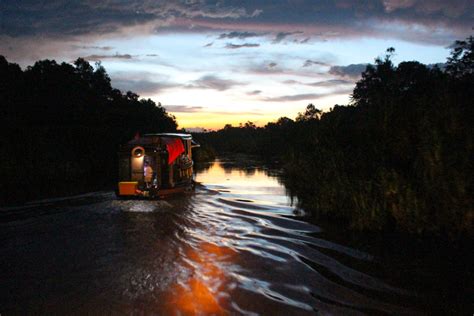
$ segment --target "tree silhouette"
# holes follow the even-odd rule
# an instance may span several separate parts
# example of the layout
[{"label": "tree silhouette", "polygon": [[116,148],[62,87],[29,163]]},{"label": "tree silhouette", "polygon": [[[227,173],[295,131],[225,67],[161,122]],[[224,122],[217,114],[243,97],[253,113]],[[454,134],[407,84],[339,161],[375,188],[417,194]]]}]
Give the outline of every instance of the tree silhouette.
[{"label": "tree silhouette", "polygon": [[306,109],[304,113],[298,113],[296,120],[298,122],[314,120],[319,120],[320,117],[322,113],[322,111],[318,109],[311,103],[306,107]]},{"label": "tree silhouette", "polygon": [[63,63],[59,64],[53,60],[41,60],[23,70],[17,65],[10,63],[0,55],[0,122],[3,136],[0,157],[4,162],[0,168],[0,174],[3,180],[0,186],[0,200],[24,199],[83,191],[101,187],[114,181],[116,170],[115,162],[118,145],[132,138],[135,133],[175,131],[177,126],[175,118],[167,113],[165,109],[151,100],[140,99],[138,95],[132,92],[123,93],[119,90],[112,88],[110,79],[104,67],[99,62],[93,67],[85,60],[79,57],[73,64]]},{"label": "tree silhouette", "polygon": [[451,55],[448,59],[446,68],[447,72],[456,77],[470,75],[474,75],[474,39],[472,35],[466,39],[468,40],[460,41],[456,41],[452,46]]},{"label": "tree silhouette", "polygon": [[395,66],[391,60],[396,50],[388,48],[384,57],[375,59],[374,65],[368,65],[354,88],[349,106],[335,106],[329,111],[323,113],[310,103],[303,113],[299,113],[295,121],[285,117],[262,128],[251,129],[226,126],[223,130],[201,136],[201,140],[217,149],[260,154],[266,159],[282,161],[286,175],[283,180],[305,209],[312,211],[312,215],[336,219],[358,229],[394,229],[419,234],[443,234],[453,237],[474,234],[474,108],[472,102],[474,98],[474,51],[473,38],[469,37],[466,41],[457,41],[453,46],[445,71],[416,62],[403,62]]}]

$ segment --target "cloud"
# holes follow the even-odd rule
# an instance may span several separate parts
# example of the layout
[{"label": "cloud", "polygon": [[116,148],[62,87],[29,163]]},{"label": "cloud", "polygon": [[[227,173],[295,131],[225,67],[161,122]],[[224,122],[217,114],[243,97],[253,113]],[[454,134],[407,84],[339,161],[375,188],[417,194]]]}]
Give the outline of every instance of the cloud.
[{"label": "cloud", "polygon": [[319,61],[309,60],[309,59],[304,62],[303,67],[309,67],[314,65],[323,66],[330,66],[327,63]]},{"label": "cloud", "polygon": [[83,45],[81,46],[77,45],[73,45],[73,48],[76,49],[82,49],[91,50],[89,49],[98,50],[109,51],[115,48],[111,46],[93,46]]},{"label": "cloud", "polygon": [[422,0],[383,0],[382,2],[386,12],[391,14],[405,12],[409,11],[413,11],[421,15],[430,15],[434,14],[441,15],[446,17],[457,18],[464,14],[465,10],[469,10],[469,6],[472,10],[472,2],[470,6],[467,1],[458,0],[452,1],[444,1]]},{"label": "cloud", "polygon": [[122,90],[120,91],[131,91],[139,94],[140,95],[152,95],[165,90],[182,86],[181,84],[170,82],[168,76],[163,74],[153,72],[141,71],[121,71],[110,73],[112,87]]},{"label": "cloud", "polygon": [[263,101],[272,102],[289,102],[298,101],[311,100],[315,100],[328,96],[333,95],[344,94],[348,94],[352,92],[354,90],[351,88],[342,88],[333,91],[321,93],[311,93],[291,95],[287,95],[275,97],[267,97],[262,99]]},{"label": "cloud", "polygon": [[299,42],[301,44],[303,44],[309,42],[310,38],[311,37],[308,37],[304,39]]},{"label": "cloud", "polygon": [[114,55],[97,55],[95,54],[83,57],[86,60],[91,60],[96,61],[106,59],[124,59],[128,60],[133,58],[133,56],[129,54],[118,54],[118,53]]},{"label": "cloud", "polygon": [[260,36],[259,34],[252,32],[244,32],[232,31],[234,32],[224,33],[220,34],[218,38],[219,39],[235,39],[233,38],[241,39],[245,39],[247,38]]},{"label": "cloud", "polygon": [[325,95],[323,94],[314,93],[311,93],[307,94],[287,95],[283,96],[275,97],[268,97],[263,99],[263,101],[274,102],[279,102],[298,101],[316,99],[317,99]]},{"label": "cloud", "polygon": [[326,80],[314,82],[307,83],[295,80],[286,80],[281,83],[292,85],[296,84],[315,87],[335,87],[343,85],[354,85],[354,83],[356,82],[347,80],[341,79],[329,79],[331,80]]},{"label": "cloud", "polygon": [[192,83],[185,86],[184,87],[188,89],[213,89],[219,91],[224,91],[238,85],[244,85],[244,83],[239,82],[232,80],[222,79],[214,75],[206,75],[197,80],[192,81]]},{"label": "cloud", "polygon": [[146,54],[147,57],[157,57],[160,55],[156,54]]},{"label": "cloud", "polygon": [[291,32],[281,32],[277,33],[275,37],[272,42],[274,44],[280,43],[281,42],[287,37],[291,35],[297,34],[301,34],[304,32],[300,31],[295,31]]},{"label": "cloud", "polygon": [[252,43],[237,44],[227,43],[224,48],[229,49],[249,48],[258,47],[260,46],[260,44]]},{"label": "cloud", "polygon": [[203,108],[202,106],[197,106],[177,105],[167,105],[164,107],[168,110],[167,111],[178,113],[189,113],[200,112],[204,109]]},{"label": "cloud", "polygon": [[351,78],[356,79],[360,77],[362,72],[364,72],[367,66],[367,64],[351,64],[347,66],[333,66],[330,68],[328,73],[336,76],[343,77],[347,77]]},{"label": "cloud", "polygon": [[213,44],[213,42],[211,42],[206,44],[202,47],[211,47]]},{"label": "cloud", "polygon": [[[240,67],[236,70],[250,74],[257,75],[283,75],[315,78],[315,76],[324,75],[328,72],[323,72],[311,67],[304,68],[291,66],[291,64],[287,65],[267,60],[263,61],[258,63],[252,63],[244,67]],[[284,60],[291,58],[290,54],[289,56],[281,54],[278,56],[279,60]]]},{"label": "cloud", "polygon": [[472,33],[472,19],[474,15],[474,2],[466,0],[437,1],[429,0],[372,0],[367,2],[347,1],[342,0],[319,2],[299,0],[297,7],[292,1],[268,2],[238,2],[224,1],[220,2],[196,1],[141,1],[137,0],[123,1],[69,1],[65,0],[49,1],[23,1],[3,0],[1,6],[0,36],[7,36],[8,42],[2,41],[3,45],[8,45],[19,37],[42,37],[45,45],[44,39],[71,39],[98,38],[108,34],[129,36],[153,34],[160,32],[188,32],[214,31],[220,33],[219,38],[241,39],[278,32],[273,39],[273,43],[280,43],[289,36],[304,33],[306,37],[298,43],[306,43],[310,37],[319,40],[373,36],[387,38],[394,38],[416,42],[431,43],[447,45],[455,39],[462,39]]},{"label": "cloud", "polygon": [[112,79],[112,86],[121,90],[122,91],[131,91],[139,94],[140,95],[148,95],[155,94],[166,89],[178,87],[181,85],[165,82],[158,82],[144,79],[140,80],[129,79],[123,78]]},{"label": "cloud", "polygon": [[389,12],[396,11],[394,10],[401,9],[405,9],[411,7],[417,1],[413,0],[383,0],[383,4],[386,11]]},{"label": "cloud", "polygon": [[305,85],[316,87],[329,87],[345,85],[354,85],[354,83],[355,82],[341,79],[330,79],[332,80],[327,80],[310,83],[309,83]]},{"label": "cloud", "polygon": [[12,36],[51,35],[70,36],[89,34],[113,33],[124,27],[137,26],[152,23],[156,26],[166,26],[178,19],[228,19],[233,20],[241,18],[257,18],[263,11],[259,9],[248,9],[242,6],[224,5],[192,1],[181,2],[177,1],[141,1],[137,0],[125,1],[73,1],[63,0],[43,2],[25,1],[20,3],[6,0],[2,2],[2,23],[0,27],[0,34]]},{"label": "cloud", "polygon": [[261,94],[262,91],[260,90],[252,90],[254,91],[250,91],[246,93],[247,95],[252,96]]},{"label": "cloud", "polygon": [[305,84],[301,82],[296,80],[286,80],[282,82],[285,84],[292,84],[290,85],[295,84]]}]

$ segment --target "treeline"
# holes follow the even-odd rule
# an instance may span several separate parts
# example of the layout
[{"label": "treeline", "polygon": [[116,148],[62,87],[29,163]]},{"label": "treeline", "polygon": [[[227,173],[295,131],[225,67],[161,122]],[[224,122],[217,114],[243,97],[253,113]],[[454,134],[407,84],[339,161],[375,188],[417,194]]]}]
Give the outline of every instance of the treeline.
[{"label": "treeline", "polygon": [[429,67],[418,62],[403,62],[396,66],[391,61],[392,49],[388,49],[386,57],[376,59],[374,65],[369,65],[356,85],[349,106],[335,106],[328,112],[322,112],[311,104],[294,120],[284,117],[259,129],[249,122],[239,127],[226,126],[223,130],[195,136],[202,142],[222,151],[259,154],[264,158],[281,161],[286,174],[283,180],[291,192],[298,197],[302,206],[316,217],[332,218],[358,229],[377,230],[396,230],[419,234],[446,234],[453,237],[474,235],[474,41],[471,37],[464,41],[456,42],[443,70],[436,67]]},{"label": "treeline", "polygon": [[0,203],[94,190],[114,182],[117,170],[116,155],[119,144],[131,139],[136,133],[175,131],[177,126],[175,118],[167,113],[165,109],[151,100],[139,99],[138,95],[132,92],[123,93],[111,86],[111,81],[104,68],[99,63],[92,67],[86,60],[78,58],[73,65],[66,63],[57,64],[54,60],[39,61],[23,70],[16,64],[8,62],[4,57],[0,55],[0,123],[1,131],[0,162]]}]

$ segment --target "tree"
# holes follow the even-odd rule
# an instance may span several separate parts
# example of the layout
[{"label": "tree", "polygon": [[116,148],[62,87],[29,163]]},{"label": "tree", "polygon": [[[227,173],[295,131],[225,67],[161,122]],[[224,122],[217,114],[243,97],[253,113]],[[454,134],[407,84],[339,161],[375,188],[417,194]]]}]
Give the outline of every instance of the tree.
[{"label": "tree", "polygon": [[309,104],[308,104],[304,113],[299,112],[296,118],[296,122],[301,122],[315,120],[319,120],[321,116],[322,112],[322,111],[317,108],[311,103]]},{"label": "tree", "polygon": [[250,121],[248,121],[244,124],[244,128],[247,129],[255,129],[257,128],[254,122]]},{"label": "tree", "polygon": [[105,69],[101,64],[102,63],[98,62],[95,64],[96,68],[92,75],[92,82],[95,88],[99,95],[104,96],[110,95],[110,94],[112,90],[111,84],[111,80],[107,73]]},{"label": "tree", "polygon": [[82,58],[78,58],[74,63],[75,67],[76,67],[76,71],[80,76],[80,77],[91,85],[92,85],[92,80],[94,72],[94,68],[90,65],[88,61]]},{"label": "tree", "polygon": [[474,37],[470,35],[466,40],[462,41],[456,41],[452,46],[451,55],[447,61],[446,71],[450,74],[456,77],[460,77],[466,75],[474,75]]}]

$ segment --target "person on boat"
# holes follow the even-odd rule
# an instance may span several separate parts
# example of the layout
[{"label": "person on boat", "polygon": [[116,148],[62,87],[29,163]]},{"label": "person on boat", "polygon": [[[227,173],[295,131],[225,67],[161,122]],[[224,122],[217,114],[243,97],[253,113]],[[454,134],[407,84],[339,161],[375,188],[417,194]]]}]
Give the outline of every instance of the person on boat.
[{"label": "person on boat", "polygon": [[146,187],[146,188],[150,188],[153,178],[153,170],[149,163],[147,162],[145,162],[144,167],[144,179]]}]

